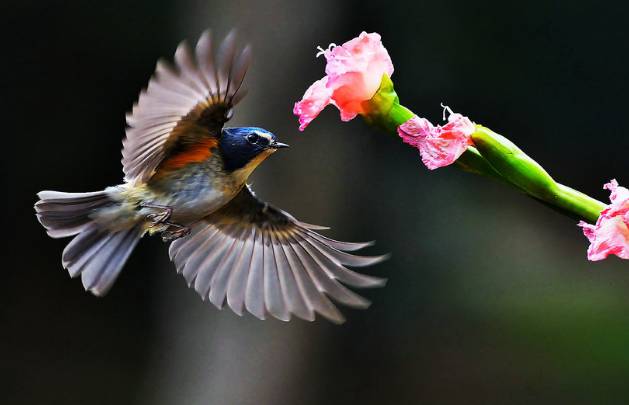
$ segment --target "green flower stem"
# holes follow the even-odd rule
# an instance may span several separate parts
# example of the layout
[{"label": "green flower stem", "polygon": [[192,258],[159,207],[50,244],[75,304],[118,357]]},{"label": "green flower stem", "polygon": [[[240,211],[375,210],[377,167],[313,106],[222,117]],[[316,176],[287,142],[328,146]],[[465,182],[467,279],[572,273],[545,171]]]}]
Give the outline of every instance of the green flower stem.
[{"label": "green flower stem", "polygon": [[507,182],[491,165],[479,152],[475,147],[470,146],[457,160],[455,163],[459,168],[467,172],[475,174],[482,175],[504,182]]},{"label": "green flower stem", "polygon": [[571,188],[558,183],[536,162],[509,140],[485,127],[478,125],[476,130],[471,136],[478,151],[502,177],[529,195],[554,207],[567,214],[595,223],[604,208],[605,204]]},{"label": "green flower stem", "polygon": [[600,215],[602,210],[606,208],[606,204],[570,187],[557,183],[556,182],[557,189],[554,197],[554,201],[557,207],[564,210],[566,213],[570,213],[591,223],[596,223]]},{"label": "green flower stem", "polygon": [[[605,204],[571,188],[558,183],[538,164],[508,139],[478,124],[476,130],[471,136],[475,146],[466,150],[456,162],[457,166],[465,171],[490,177],[514,186],[533,198],[558,211],[573,217],[584,219],[591,223],[596,222]],[[380,88],[371,100],[365,101],[362,105],[365,112],[362,117],[370,124],[379,127],[389,133],[397,135],[397,128],[415,115],[412,111],[400,104],[392,82],[387,75],[383,75]]]}]

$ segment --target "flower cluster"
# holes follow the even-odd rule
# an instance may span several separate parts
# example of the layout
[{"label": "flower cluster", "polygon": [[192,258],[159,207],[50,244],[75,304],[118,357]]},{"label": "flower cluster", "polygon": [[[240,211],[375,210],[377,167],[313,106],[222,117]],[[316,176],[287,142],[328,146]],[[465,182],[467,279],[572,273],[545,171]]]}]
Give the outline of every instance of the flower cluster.
[{"label": "flower cluster", "polygon": [[390,132],[394,129],[404,142],[419,150],[423,164],[431,170],[450,165],[458,161],[460,167],[471,172],[496,177],[537,199],[559,209],[597,222],[593,225],[581,221],[579,225],[591,243],[587,253],[590,260],[601,260],[612,254],[629,260],[629,190],[621,186],[614,180],[604,186],[611,191],[611,204],[606,207],[603,203],[575,190],[557,183],[542,167],[506,138],[484,127],[475,124],[468,118],[444,106],[444,117],[448,113],[447,122],[444,126],[434,125],[426,119],[419,117],[401,105],[390,78],[394,69],[391,59],[378,34],[362,32],[359,36],[339,46],[332,44],[326,49],[320,49],[318,56],[323,54],[326,59],[325,76],[311,85],[305,93],[301,101],[295,103],[293,111],[299,118],[299,128],[302,132],[328,104],[334,105],[340,110],[341,120],[348,121],[360,114],[370,123]]}]

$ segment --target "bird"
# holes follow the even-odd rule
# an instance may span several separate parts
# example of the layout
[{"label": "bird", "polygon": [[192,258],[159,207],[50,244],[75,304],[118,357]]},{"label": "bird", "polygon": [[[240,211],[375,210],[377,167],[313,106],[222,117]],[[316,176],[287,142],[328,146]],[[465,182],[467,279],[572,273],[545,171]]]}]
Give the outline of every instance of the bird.
[{"label": "bird", "polygon": [[271,132],[259,127],[225,127],[246,92],[243,82],[252,59],[250,45],[240,46],[232,30],[216,48],[210,30],[205,30],[193,48],[185,41],[180,43],[174,55],[174,63],[159,59],[153,75],[126,117],[126,127],[122,150],[123,182],[100,191],[75,193],[46,190],[39,192],[35,208],[37,218],[51,238],[73,237],[62,252],[62,264],[72,278],[81,277],[84,290],[103,297],[111,288],[133,250],[143,236],[158,235],[169,245],[169,257],[190,288],[221,310],[226,304],[238,315],[248,312],[259,319],[274,318],[288,322],[293,316],[312,322],[318,314],[337,324],[346,320],[334,302],[357,308],[367,308],[371,303],[348,288],[381,287],[387,279],[356,272],[348,268],[369,266],[385,260],[388,256],[359,256],[352,252],[374,244],[337,241],[319,233],[328,228],[304,222],[258,198],[248,183],[249,176],[268,156],[288,147]]}]

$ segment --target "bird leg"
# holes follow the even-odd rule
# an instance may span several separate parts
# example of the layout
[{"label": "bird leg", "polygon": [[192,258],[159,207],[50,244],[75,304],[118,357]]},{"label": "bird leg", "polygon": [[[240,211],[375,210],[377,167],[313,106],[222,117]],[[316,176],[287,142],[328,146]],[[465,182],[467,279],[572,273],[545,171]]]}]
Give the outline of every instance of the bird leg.
[{"label": "bird leg", "polygon": [[147,208],[151,209],[158,210],[158,212],[146,215],[146,219],[154,224],[166,223],[171,216],[173,211],[172,207],[153,204],[148,204],[144,203],[139,206],[142,208]]},{"label": "bird leg", "polygon": [[161,233],[162,239],[165,242],[170,242],[172,241],[188,235],[191,231],[189,227],[184,226],[166,221],[162,223],[169,226]]},{"label": "bird leg", "polygon": [[191,231],[189,227],[184,226],[168,221],[171,216],[173,211],[172,207],[154,204],[143,203],[139,207],[152,209],[157,211],[156,213],[148,214],[145,217],[151,224],[149,231],[151,235],[156,233],[161,232],[163,242],[169,242],[188,235]]}]

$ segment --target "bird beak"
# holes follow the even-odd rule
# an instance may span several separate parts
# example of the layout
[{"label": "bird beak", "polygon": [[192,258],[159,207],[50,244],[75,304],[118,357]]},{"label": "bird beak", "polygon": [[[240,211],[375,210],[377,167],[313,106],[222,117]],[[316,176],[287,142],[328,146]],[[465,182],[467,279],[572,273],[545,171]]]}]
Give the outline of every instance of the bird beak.
[{"label": "bird beak", "polygon": [[289,145],[287,144],[275,141],[274,142],[270,144],[270,147],[274,149],[289,148]]}]

